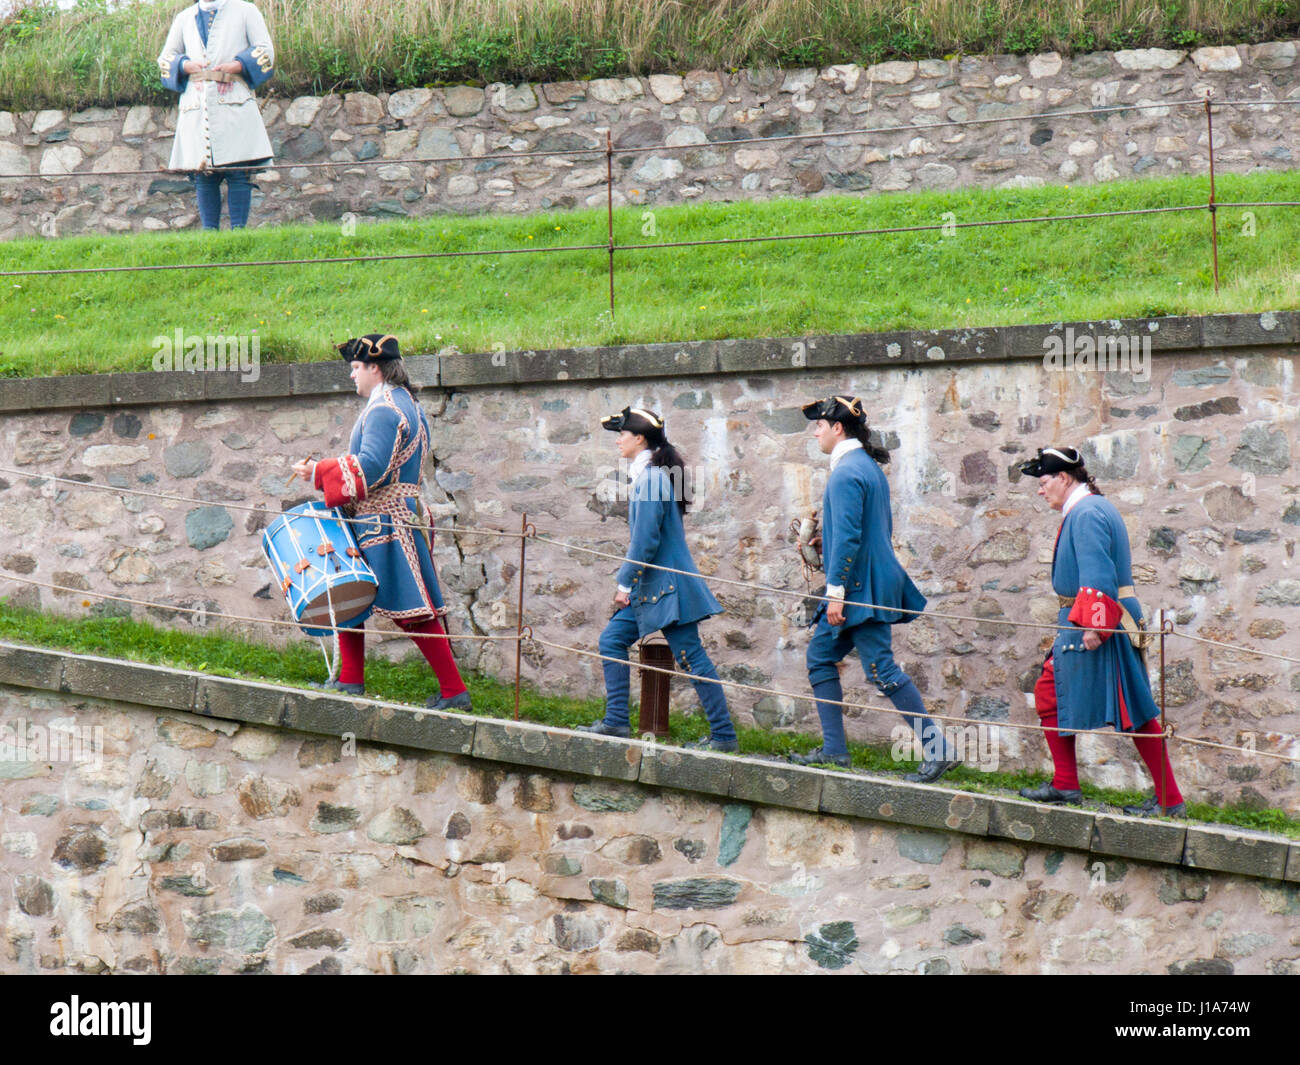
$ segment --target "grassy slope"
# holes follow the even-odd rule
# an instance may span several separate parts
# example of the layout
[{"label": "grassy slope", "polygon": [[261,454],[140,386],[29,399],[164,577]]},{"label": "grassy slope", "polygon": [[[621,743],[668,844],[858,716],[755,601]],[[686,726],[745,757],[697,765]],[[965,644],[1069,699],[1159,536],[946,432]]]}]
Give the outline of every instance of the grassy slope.
[{"label": "grassy slope", "polygon": [[[0,374],[11,376],[150,369],[156,334],[259,334],[264,362],[330,358],[329,341],[373,330],[394,332],[409,353],[432,352],[451,344],[468,351],[710,338],[776,336],[1290,308],[1300,307],[1300,280],[1293,253],[1300,235],[1300,211],[1276,208],[1256,210],[1257,235],[1245,235],[1241,209],[1218,214],[1223,291],[1216,296],[1210,283],[1208,222],[1205,211],[969,230],[713,247],[623,252],[618,259],[618,310],[612,321],[607,310],[606,256],[602,251],[370,264],[0,279]],[[360,226],[351,238],[332,225],[204,234],[195,232],[21,241],[0,244],[0,270],[242,260],[599,243],[605,239],[605,212],[598,210],[524,217],[451,217]],[[975,190],[655,208],[656,238],[642,237],[642,207],[616,212],[616,238],[627,243],[941,223],[947,210],[961,223],[991,218],[1073,213],[1205,202],[1208,179],[1188,177],[1026,190]],[[1221,201],[1300,200],[1300,175],[1293,172],[1219,177]]]},{"label": "grassy slope", "polygon": [[[83,618],[68,618],[21,609],[0,600],[0,639],[293,686],[302,686],[323,674],[321,657],[313,641],[300,640],[281,650],[220,632],[203,634],[161,629],[110,613],[119,606],[108,601],[93,606]],[[435,688],[423,659],[413,652],[409,658],[397,664],[374,658],[367,662],[367,693],[377,699],[421,705]],[[521,698],[521,719],[569,728],[600,718],[603,701],[574,699],[525,689]],[[1196,820],[1272,831],[1300,839],[1300,823],[1276,809],[1249,810],[1192,803],[1188,810]],[[958,766],[943,778],[945,786],[1002,795],[1045,778],[1027,771],[987,773]],[[820,740],[814,735],[740,728],[741,753],[780,755],[812,749]],[[513,717],[513,687],[484,676],[468,676],[476,715],[500,718]],[[913,763],[895,763],[888,749],[850,743],[855,768],[877,773],[900,774],[913,768]],[[681,743],[708,735],[702,713],[688,716],[672,714],[670,743]],[[1097,788],[1085,783],[1082,787],[1089,802],[1119,806],[1141,798],[1136,792]]]},{"label": "grassy slope", "polygon": [[[1300,5],[1294,0],[928,0],[905,4],[884,0],[444,0],[436,4],[423,0],[260,0],[279,54],[274,90],[283,96],[340,89],[387,89],[457,81],[542,80],[771,65],[797,67],[975,53],[1079,52],[1153,46],[1179,47],[1286,39],[1300,31]],[[0,109],[17,110],[166,101],[154,64],[171,17],[185,5],[173,0],[127,5],[109,13],[102,0],[81,0],[79,8],[60,14],[50,0],[30,0],[28,10],[0,25]]]}]

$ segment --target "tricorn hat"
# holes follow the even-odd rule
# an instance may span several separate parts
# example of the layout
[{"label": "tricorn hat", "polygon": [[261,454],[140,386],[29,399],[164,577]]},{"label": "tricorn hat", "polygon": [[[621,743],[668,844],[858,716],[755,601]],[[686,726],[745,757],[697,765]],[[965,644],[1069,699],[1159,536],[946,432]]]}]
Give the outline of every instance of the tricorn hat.
[{"label": "tricorn hat", "polygon": [[1047,448],[1040,448],[1036,457],[1020,464],[1019,469],[1022,474],[1034,478],[1053,475],[1061,472],[1078,470],[1084,466],[1084,460],[1075,448],[1051,446]]},{"label": "tricorn hat", "polygon": [[390,334],[368,334],[361,337],[349,339],[336,347],[345,361],[359,361],[365,364],[373,364],[388,360],[397,359],[401,357],[397,338]]},{"label": "tricorn hat", "polygon": [[639,408],[624,407],[621,412],[603,417],[600,422],[607,431],[619,432],[625,429],[632,433],[645,436],[649,439],[665,439],[665,427],[662,418],[654,412]]},{"label": "tricorn hat", "polygon": [[821,419],[854,423],[859,422],[865,417],[862,401],[859,397],[841,396],[837,395],[808,403],[801,408],[807,420],[814,421]]}]

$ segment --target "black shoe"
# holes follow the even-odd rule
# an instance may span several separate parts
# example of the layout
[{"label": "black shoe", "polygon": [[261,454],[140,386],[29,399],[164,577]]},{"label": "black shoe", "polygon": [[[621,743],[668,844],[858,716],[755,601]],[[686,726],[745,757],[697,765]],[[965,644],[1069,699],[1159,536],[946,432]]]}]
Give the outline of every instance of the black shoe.
[{"label": "black shoe", "polygon": [[699,750],[706,750],[725,753],[739,753],[739,745],[737,740],[719,740],[708,738],[683,744],[684,749]]},{"label": "black shoe", "polygon": [[851,768],[851,758],[849,754],[837,755],[826,754],[823,747],[819,747],[803,755],[794,752],[788,756],[788,760],[795,765],[808,766],[823,764],[831,764],[843,768]]},{"label": "black shoe", "polygon": [[352,695],[364,695],[364,683],[346,683],[336,680],[330,680],[325,682],[309,682],[309,687],[328,692]]},{"label": "black shoe", "polygon": [[1059,803],[1078,804],[1083,802],[1083,796],[1080,789],[1057,789],[1049,783],[1034,787],[1027,787],[1020,789],[1019,795],[1023,798],[1042,803]]},{"label": "black shoe", "polygon": [[1155,795],[1151,795],[1138,806],[1123,806],[1123,813],[1130,816],[1141,817],[1147,817],[1164,816],[1177,819],[1187,819],[1185,802],[1181,802],[1169,807],[1159,808]]},{"label": "black shoe", "polygon": [[576,731],[592,734],[622,738],[630,738],[630,727],[617,727],[606,724],[603,719],[590,725],[578,726]]},{"label": "black shoe", "polygon": [[436,710],[472,710],[471,698],[468,690],[451,697],[439,696],[426,700],[425,707]]},{"label": "black shoe", "polygon": [[922,762],[916,771],[905,775],[904,780],[909,782],[930,783],[940,778],[950,769],[958,764],[958,760],[940,760],[928,761]]}]

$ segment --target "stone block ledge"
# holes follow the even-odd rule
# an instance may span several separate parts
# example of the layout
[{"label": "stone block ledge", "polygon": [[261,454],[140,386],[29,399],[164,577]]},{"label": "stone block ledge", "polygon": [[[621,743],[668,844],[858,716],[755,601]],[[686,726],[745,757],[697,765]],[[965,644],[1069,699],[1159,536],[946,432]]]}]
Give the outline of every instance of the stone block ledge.
[{"label": "stone block ledge", "polygon": [[897,779],[805,768],[754,758],[723,755],[590,735],[537,724],[429,711],[365,698],[353,698],[0,641],[0,685],[61,693],[333,737],[349,734],[363,741],[601,779],[614,779],[816,813],[1047,846],[1197,870],[1243,875],[1265,880],[1300,882],[1300,841],[1228,827],[1152,821],[1078,809],[1046,807],[1011,798],[908,783]]},{"label": "stone block ledge", "polygon": [[[406,364],[416,385],[450,391],[479,387],[649,378],[748,375],[835,369],[932,366],[1043,360],[1053,336],[1065,342],[1087,336],[1123,338],[1126,343],[1148,341],[1152,358],[1181,354],[1219,355],[1238,349],[1291,350],[1300,346],[1300,312],[1271,312],[1106,320],[945,330],[925,330],[781,338],[749,338],[493,353],[455,353],[407,357]],[[0,412],[29,412],[54,409],[272,399],[351,393],[351,383],[336,361],[261,365],[258,380],[243,382],[237,372],[179,371],[77,375],[40,378],[0,378]]]}]

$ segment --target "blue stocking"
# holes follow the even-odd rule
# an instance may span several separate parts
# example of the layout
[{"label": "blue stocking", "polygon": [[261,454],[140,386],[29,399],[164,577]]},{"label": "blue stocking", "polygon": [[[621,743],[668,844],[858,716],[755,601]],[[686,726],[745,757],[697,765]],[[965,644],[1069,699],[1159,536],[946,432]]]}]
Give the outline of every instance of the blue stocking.
[{"label": "blue stocking", "polygon": [[837,677],[812,685],[823,736],[823,750],[827,755],[836,756],[848,754],[842,709],[838,704],[843,701],[842,685]]},{"label": "blue stocking", "polygon": [[199,215],[202,228],[206,230],[215,230],[220,228],[221,205],[221,175],[210,172],[201,172],[193,176],[196,191]]},{"label": "blue stocking", "polygon": [[251,187],[248,170],[229,170],[227,174],[227,188],[228,206],[232,229],[246,227],[251,202]]}]

